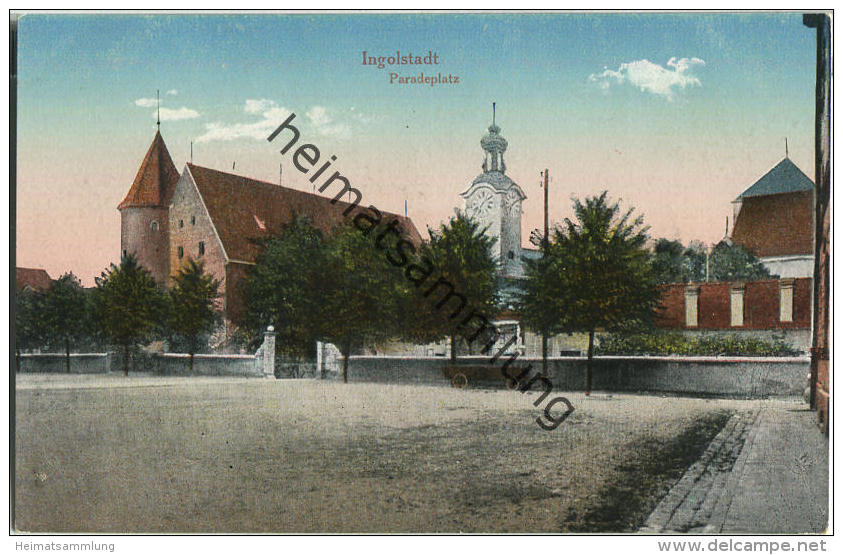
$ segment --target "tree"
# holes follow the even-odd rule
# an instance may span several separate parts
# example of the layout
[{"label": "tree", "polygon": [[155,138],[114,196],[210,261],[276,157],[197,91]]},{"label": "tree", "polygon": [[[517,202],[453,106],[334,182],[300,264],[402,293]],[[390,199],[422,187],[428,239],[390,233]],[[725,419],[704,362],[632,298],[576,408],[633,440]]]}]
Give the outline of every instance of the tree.
[{"label": "tree", "polygon": [[653,268],[659,284],[674,283],[683,283],[706,280],[706,247],[700,242],[691,242],[686,248],[680,241],[661,238],[656,241],[653,250]]},{"label": "tree", "polygon": [[[458,210],[447,224],[442,224],[438,230],[428,230],[430,238],[420,251],[419,260],[428,267],[426,273],[437,279],[430,285],[419,283],[423,288],[424,303],[416,310],[416,339],[426,341],[433,341],[448,337],[451,341],[450,360],[453,365],[457,359],[457,336],[464,331],[463,322],[470,310],[485,314],[494,314],[496,310],[497,294],[497,263],[491,251],[496,239],[487,236],[479,224]],[[433,311],[429,306],[435,302]]]},{"label": "tree", "polygon": [[246,308],[245,326],[251,335],[256,336],[270,324],[274,326],[277,334],[279,350],[294,356],[311,355],[322,325],[324,312],[322,302],[323,284],[328,258],[327,246],[321,232],[312,226],[305,216],[295,216],[279,235],[262,242],[261,251],[243,283],[243,291]]},{"label": "tree", "polygon": [[138,264],[137,259],[131,254],[122,258],[119,267],[113,264],[96,279],[97,287],[94,298],[94,311],[95,317],[104,334],[115,344],[119,345],[123,352],[123,367],[124,375],[128,375],[130,349],[145,340],[151,339],[154,333],[166,321],[167,303],[166,294],[159,287],[148,271]]},{"label": "tree", "polygon": [[757,257],[741,245],[721,240],[713,249],[709,260],[711,280],[720,281],[755,280],[771,277],[769,270],[759,261]]},{"label": "tree", "polygon": [[204,265],[190,258],[174,277],[174,282],[170,292],[171,308],[170,306],[169,330],[178,337],[185,339],[189,357],[189,367],[192,374],[194,366],[194,355],[199,348],[200,341],[203,335],[212,332],[217,316],[215,301],[218,296],[220,282],[211,275],[204,272]]},{"label": "tree", "polygon": [[14,299],[15,350],[17,369],[20,370],[20,356],[21,352],[39,347],[45,344],[43,313],[44,294],[29,288],[16,292]]},{"label": "tree", "polygon": [[586,198],[584,203],[574,198],[575,221],[566,218],[561,226],[554,231],[552,243],[548,246],[546,266],[542,267],[544,287],[538,289],[535,302],[547,303],[546,314],[551,314],[555,310],[558,318],[555,329],[564,332],[587,332],[589,337],[585,393],[590,394],[593,362],[594,336],[597,330],[622,330],[649,324],[659,299],[656,276],[651,265],[651,255],[645,247],[648,238],[642,216],[633,217],[633,208],[621,213],[619,203],[609,203],[606,190],[598,196]]},{"label": "tree", "polygon": [[517,309],[525,326],[542,335],[542,375],[547,377],[547,357],[546,338],[560,332],[562,322],[557,308],[554,303],[548,301],[559,297],[562,293],[558,290],[559,282],[555,273],[556,268],[553,262],[553,257],[547,255],[535,260],[527,260],[525,264],[525,279],[521,296],[517,305]]},{"label": "tree", "polygon": [[87,307],[87,297],[79,279],[73,274],[68,272],[52,282],[51,286],[44,295],[42,304],[44,327],[44,336],[48,344],[52,346],[62,345],[66,358],[66,372],[70,374],[70,345],[85,336],[89,326],[89,321]]},{"label": "tree", "polygon": [[407,293],[407,283],[399,268],[389,263],[384,253],[369,236],[375,229],[370,229],[365,232],[353,225],[344,225],[334,230],[327,242],[327,257],[322,278],[320,302],[322,306],[319,334],[321,339],[336,344],[343,357],[343,382],[348,382],[348,359],[353,349],[402,334],[407,314],[402,314],[401,308]]}]

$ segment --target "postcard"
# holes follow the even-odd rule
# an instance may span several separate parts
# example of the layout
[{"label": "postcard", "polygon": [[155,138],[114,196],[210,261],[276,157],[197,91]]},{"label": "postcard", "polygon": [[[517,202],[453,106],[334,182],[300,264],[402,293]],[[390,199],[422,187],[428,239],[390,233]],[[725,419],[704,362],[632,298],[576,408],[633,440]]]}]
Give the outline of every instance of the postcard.
[{"label": "postcard", "polygon": [[[13,248],[11,530],[24,550],[114,548],[105,534],[624,534],[653,536],[652,551],[825,551],[829,521],[831,24],[830,13],[754,12],[12,13]],[[69,535],[51,549],[42,535],[78,533],[95,536],[88,545]],[[757,547],[752,534],[802,534]]]}]

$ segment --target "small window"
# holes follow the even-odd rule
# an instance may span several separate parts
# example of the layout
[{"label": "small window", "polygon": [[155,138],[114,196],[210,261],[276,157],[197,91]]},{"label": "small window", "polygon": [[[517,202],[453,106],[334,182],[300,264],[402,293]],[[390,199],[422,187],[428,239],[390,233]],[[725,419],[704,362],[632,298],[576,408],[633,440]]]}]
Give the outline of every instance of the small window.
[{"label": "small window", "polygon": [[204,255],[205,251],[205,246],[203,241],[200,241],[198,245],[198,250],[199,256],[200,256]]},{"label": "small window", "polygon": [[794,279],[788,279],[780,281],[780,322],[793,322],[793,301]]},{"label": "small window", "polygon": [[514,253],[513,251],[509,251],[508,253],[508,257],[510,260],[514,259]]},{"label": "small window", "polygon": [[730,323],[732,327],[739,327],[744,325],[744,288],[742,284],[738,286],[733,286],[730,291]]},{"label": "small window", "polygon": [[689,288],[685,290],[685,323],[686,327],[694,327],[698,326],[698,310],[699,288]]},{"label": "small window", "polygon": [[191,225],[195,225],[196,221],[196,220],[195,216],[192,215],[190,219]]},{"label": "small window", "polygon": [[184,227],[184,223],[183,219],[180,219],[178,223],[179,228],[183,228]]},{"label": "small window", "polygon": [[122,252],[122,255],[124,258],[127,257],[127,251],[125,248]]},{"label": "small window", "polygon": [[177,247],[177,255],[179,259],[182,259],[184,254],[184,250],[182,246],[178,246],[180,247]]},{"label": "small window", "polygon": [[150,225],[151,230],[154,231],[158,231],[159,227],[159,225],[157,221],[152,221]]}]

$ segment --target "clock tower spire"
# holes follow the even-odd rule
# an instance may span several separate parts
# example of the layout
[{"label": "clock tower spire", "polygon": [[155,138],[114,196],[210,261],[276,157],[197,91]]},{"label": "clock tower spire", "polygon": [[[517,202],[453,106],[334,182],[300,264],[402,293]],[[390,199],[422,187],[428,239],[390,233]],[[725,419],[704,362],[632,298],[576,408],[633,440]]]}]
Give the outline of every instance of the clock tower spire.
[{"label": "clock tower spire", "polygon": [[521,203],[526,197],[521,189],[506,173],[504,154],[508,147],[508,143],[500,133],[501,129],[496,123],[496,104],[492,103],[493,117],[487,133],[481,138],[480,145],[484,152],[482,168],[483,172],[475,178],[466,191],[461,194],[464,200],[464,210],[467,215],[482,225],[486,230],[486,234],[496,239],[494,253],[498,261],[501,275],[512,277],[519,277],[523,275],[521,260]]}]

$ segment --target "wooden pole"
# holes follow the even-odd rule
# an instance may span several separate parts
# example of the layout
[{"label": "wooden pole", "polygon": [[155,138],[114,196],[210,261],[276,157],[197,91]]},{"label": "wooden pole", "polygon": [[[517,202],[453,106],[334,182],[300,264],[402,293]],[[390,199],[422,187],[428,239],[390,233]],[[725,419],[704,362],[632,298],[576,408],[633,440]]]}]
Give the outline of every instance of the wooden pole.
[{"label": "wooden pole", "polygon": [[[543,256],[547,256],[549,248],[549,227],[548,204],[549,170],[545,168],[543,175],[544,201],[544,229],[543,252]],[[542,335],[542,376],[548,376],[547,361],[548,351],[547,353],[548,334],[546,330],[543,330]]]},{"label": "wooden pole", "polygon": [[830,48],[831,42],[830,19],[827,14],[803,14],[803,24],[816,30],[816,34],[815,147],[814,242],[814,263],[810,403],[818,412],[818,425],[828,434],[828,412],[830,401],[829,376],[829,342],[830,242],[830,129],[831,125],[830,112]]}]

